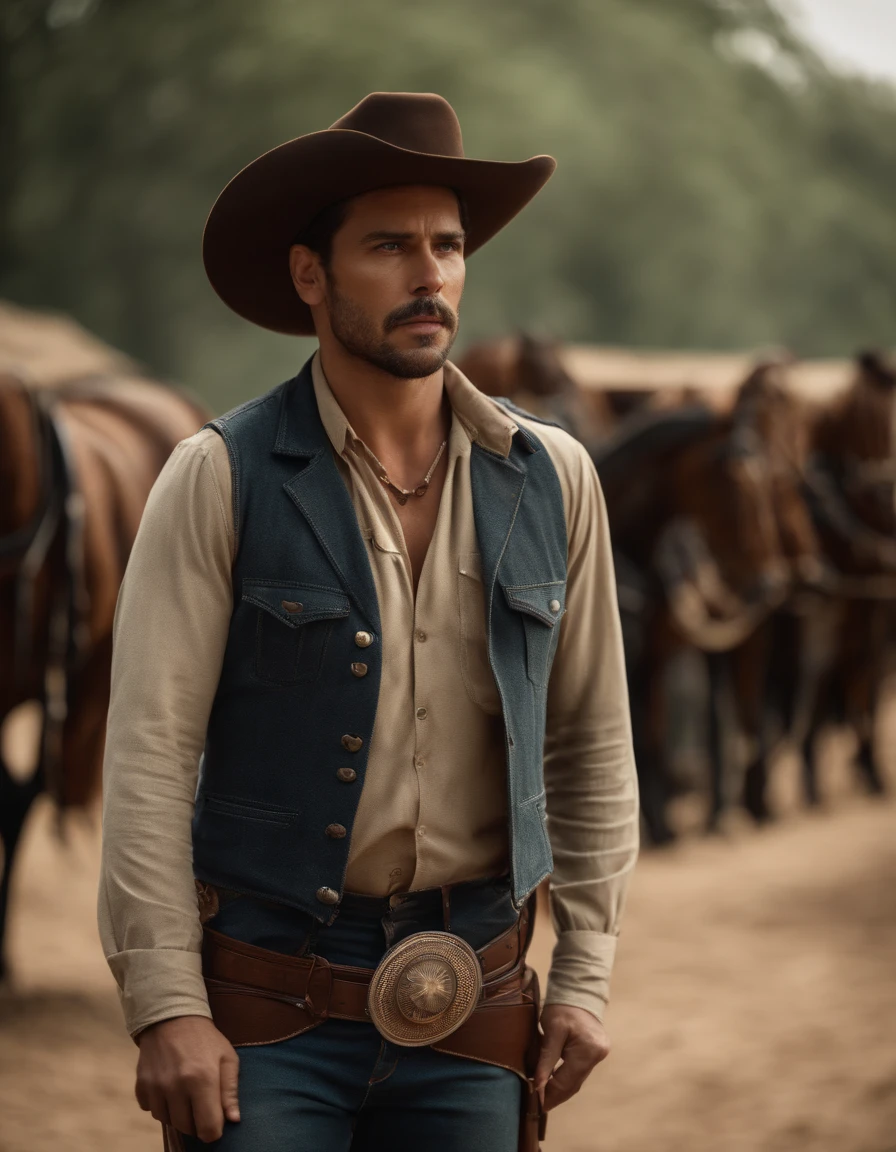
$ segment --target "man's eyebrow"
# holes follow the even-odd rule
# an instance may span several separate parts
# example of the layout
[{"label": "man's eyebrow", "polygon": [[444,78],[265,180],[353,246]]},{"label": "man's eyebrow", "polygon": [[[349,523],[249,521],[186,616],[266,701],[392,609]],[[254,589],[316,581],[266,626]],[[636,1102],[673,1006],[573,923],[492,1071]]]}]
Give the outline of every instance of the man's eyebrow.
[{"label": "man's eyebrow", "polygon": [[[404,241],[413,239],[418,233],[379,230],[367,233],[361,240],[362,244],[387,241]],[[433,238],[438,242],[457,241],[465,240],[466,234],[463,229],[438,232]]]},{"label": "man's eyebrow", "polygon": [[362,238],[361,243],[367,243],[375,241],[388,241],[407,240],[412,239],[415,234],[411,232],[377,231],[373,231],[368,233]]}]

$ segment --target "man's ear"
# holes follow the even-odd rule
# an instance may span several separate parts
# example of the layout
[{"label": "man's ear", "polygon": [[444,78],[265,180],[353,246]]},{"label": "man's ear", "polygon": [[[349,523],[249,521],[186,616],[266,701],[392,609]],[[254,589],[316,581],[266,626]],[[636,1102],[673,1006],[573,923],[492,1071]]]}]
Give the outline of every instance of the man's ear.
[{"label": "man's ear", "polygon": [[290,247],[289,258],[291,277],[297,293],[303,302],[311,308],[322,304],[325,298],[326,276],[320,256],[306,245],[297,244]]}]

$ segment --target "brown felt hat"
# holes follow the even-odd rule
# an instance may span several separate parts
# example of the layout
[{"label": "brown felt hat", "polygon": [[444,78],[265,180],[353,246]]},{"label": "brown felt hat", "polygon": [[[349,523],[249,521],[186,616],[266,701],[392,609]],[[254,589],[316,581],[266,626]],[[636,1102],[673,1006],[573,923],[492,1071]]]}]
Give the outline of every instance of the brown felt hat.
[{"label": "brown felt hat", "polygon": [[557,162],[549,156],[537,156],[519,163],[465,159],[459,122],[450,104],[437,94],[375,93],[368,96],[329,129],[302,136],[265,153],[237,174],[219,195],[208,217],[203,238],[203,259],[210,282],[223,301],[238,314],[263,327],[283,333],[309,336],[315,332],[310,310],[297,295],[289,272],[288,253],[291,244],[324,208],[354,196],[391,185],[428,184],[452,187],[465,202],[469,217],[464,255],[469,255],[500,231],[537,193],[553,173]]}]

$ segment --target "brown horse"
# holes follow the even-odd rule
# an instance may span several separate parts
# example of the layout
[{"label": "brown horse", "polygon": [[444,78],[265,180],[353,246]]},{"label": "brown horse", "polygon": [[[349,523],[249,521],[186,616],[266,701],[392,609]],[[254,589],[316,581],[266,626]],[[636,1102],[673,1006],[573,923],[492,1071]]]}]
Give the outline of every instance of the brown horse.
[{"label": "brown horse", "polygon": [[197,430],[207,417],[200,405],[179,393],[135,374],[95,374],[54,383],[45,377],[37,387],[25,380],[23,371],[0,370],[0,726],[19,707],[33,701],[40,706],[42,717],[38,760],[30,777],[12,773],[0,754],[0,835],[4,850],[4,868],[0,888],[0,943],[5,921],[10,878],[19,836],[32,801],[45,790],[62,809],[83,806],[95,795],[100,777],[109,689],[112,625],[118,590],[149,490],[175,444]]},{"label": "brown horse", "polygon": [[615,548],[643,814],[652,839],[658,843],[672,838],[665,811],[669,788],[664,755],[667,723],[666,671],[673,654],[685,644],[707,652],[726,652],[744,642],[786,593],[788,572],[780,541],[765,445],[741,412],[722,416],[698,405],[666,412],[643,412],[624,422],[594,458],[605,492]]},{"label": "brown horse", "polygon": [[[794,611],[806,591],[824,588],[830,579],[805,493],[810,424],[807,410],[787,385],[788,361],[779,359],[758,364],[738,391],[733,412],[734,419],[755,434],[763,442],[762,466],[767,472],[771,503],[789,590],[786,600],[730,651],[708,654],[711,732],[709,748],[714,786],[708,825],[715,827],[724,809],[740,799],[759,822],[769,817],[765,796],[767,765],[775,728],[787,727],[793,708],[797,670],[795,662]],[[729,698],[749,752],[744,773],[728,771],[723,746],[721,717]]]},{"label": "brown horse", "polygon": [[457,366],[478,389],[488,395],[506,397],[534,414],[554,421],[587,446],[594,446],[607,435],[613,416],[600,392],[586,394],[566,371],[555,343],[521,333],[517,335],[474,344],[457,360]]},{"label": "brown horse", "polygon": [[[788,451],[782,451],[782,408],[765,380],[753,393],[754,417],[782,471],[775,502],[780,508],[804,509],[781,535],[793,572],[793,596],[730,657],[729,673],[741,727],[750,740],[750,755],[744,778],[744,805],[758,822],[771,818],[767,795],[772,734],[776,730],[802,746],[806,797],[811,805],[819,802],[814,744],[820,731],[829,721],[851,725],[858,740],[858,766],[869,789],[879,792],[883,783],[874,758],[872,736],[879,689],[888,668],[896,621],[896,473],[891,436],[896,386],[893,367],[874,354],[860,357],[852,388],[841,398],[809,419],[803,418]],[[792,477],[801,477],[799,491],[792,483]]]},{"label": "brown horse", "polygon": [[885,788],[873,747],[874,723],[881,686],[889,669],[896,632],[896,443],[893,436],[896,417],[896,364],[877,352],[858,356],[854,381],[848,392],[817,419],[811,437],[812,464],[809,475],[810,498],[826,557],[836,573],[835,595],[818,604],[804,623],[801,648],[803,681],[801,729],[806,797],[811,805],[819,802],[815,749],[816,737],[826,722],[842,722],[852,728],[858,740],[857,763],[862,780],[873,793]]}]

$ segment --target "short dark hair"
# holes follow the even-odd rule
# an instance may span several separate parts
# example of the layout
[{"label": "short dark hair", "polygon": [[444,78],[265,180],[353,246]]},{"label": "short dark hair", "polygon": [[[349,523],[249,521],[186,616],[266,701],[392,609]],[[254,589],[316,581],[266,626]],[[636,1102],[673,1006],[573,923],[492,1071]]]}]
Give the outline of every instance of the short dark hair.
[{"label": "short dark hair", "polygon": [[334,236],[345,221],[351,199],[346,199],[327,206],[315,216],[307,227],[293,240],[293,244],[302,244],[318,254],[325,268],[329,268],[332,255],[332,245]]},{"label": "short dark hair", "polygon": [[[353,198],[348,198],[328,206],[317,214],[306,228],[292,240],[292,245],[303,245],[317,253],[324,267],[328,269],[331,263],[333,238],[345,221]],[[469,223],[468,212],[466,204],[462,196],[456,192],[461,226],[466,233]]]}]

